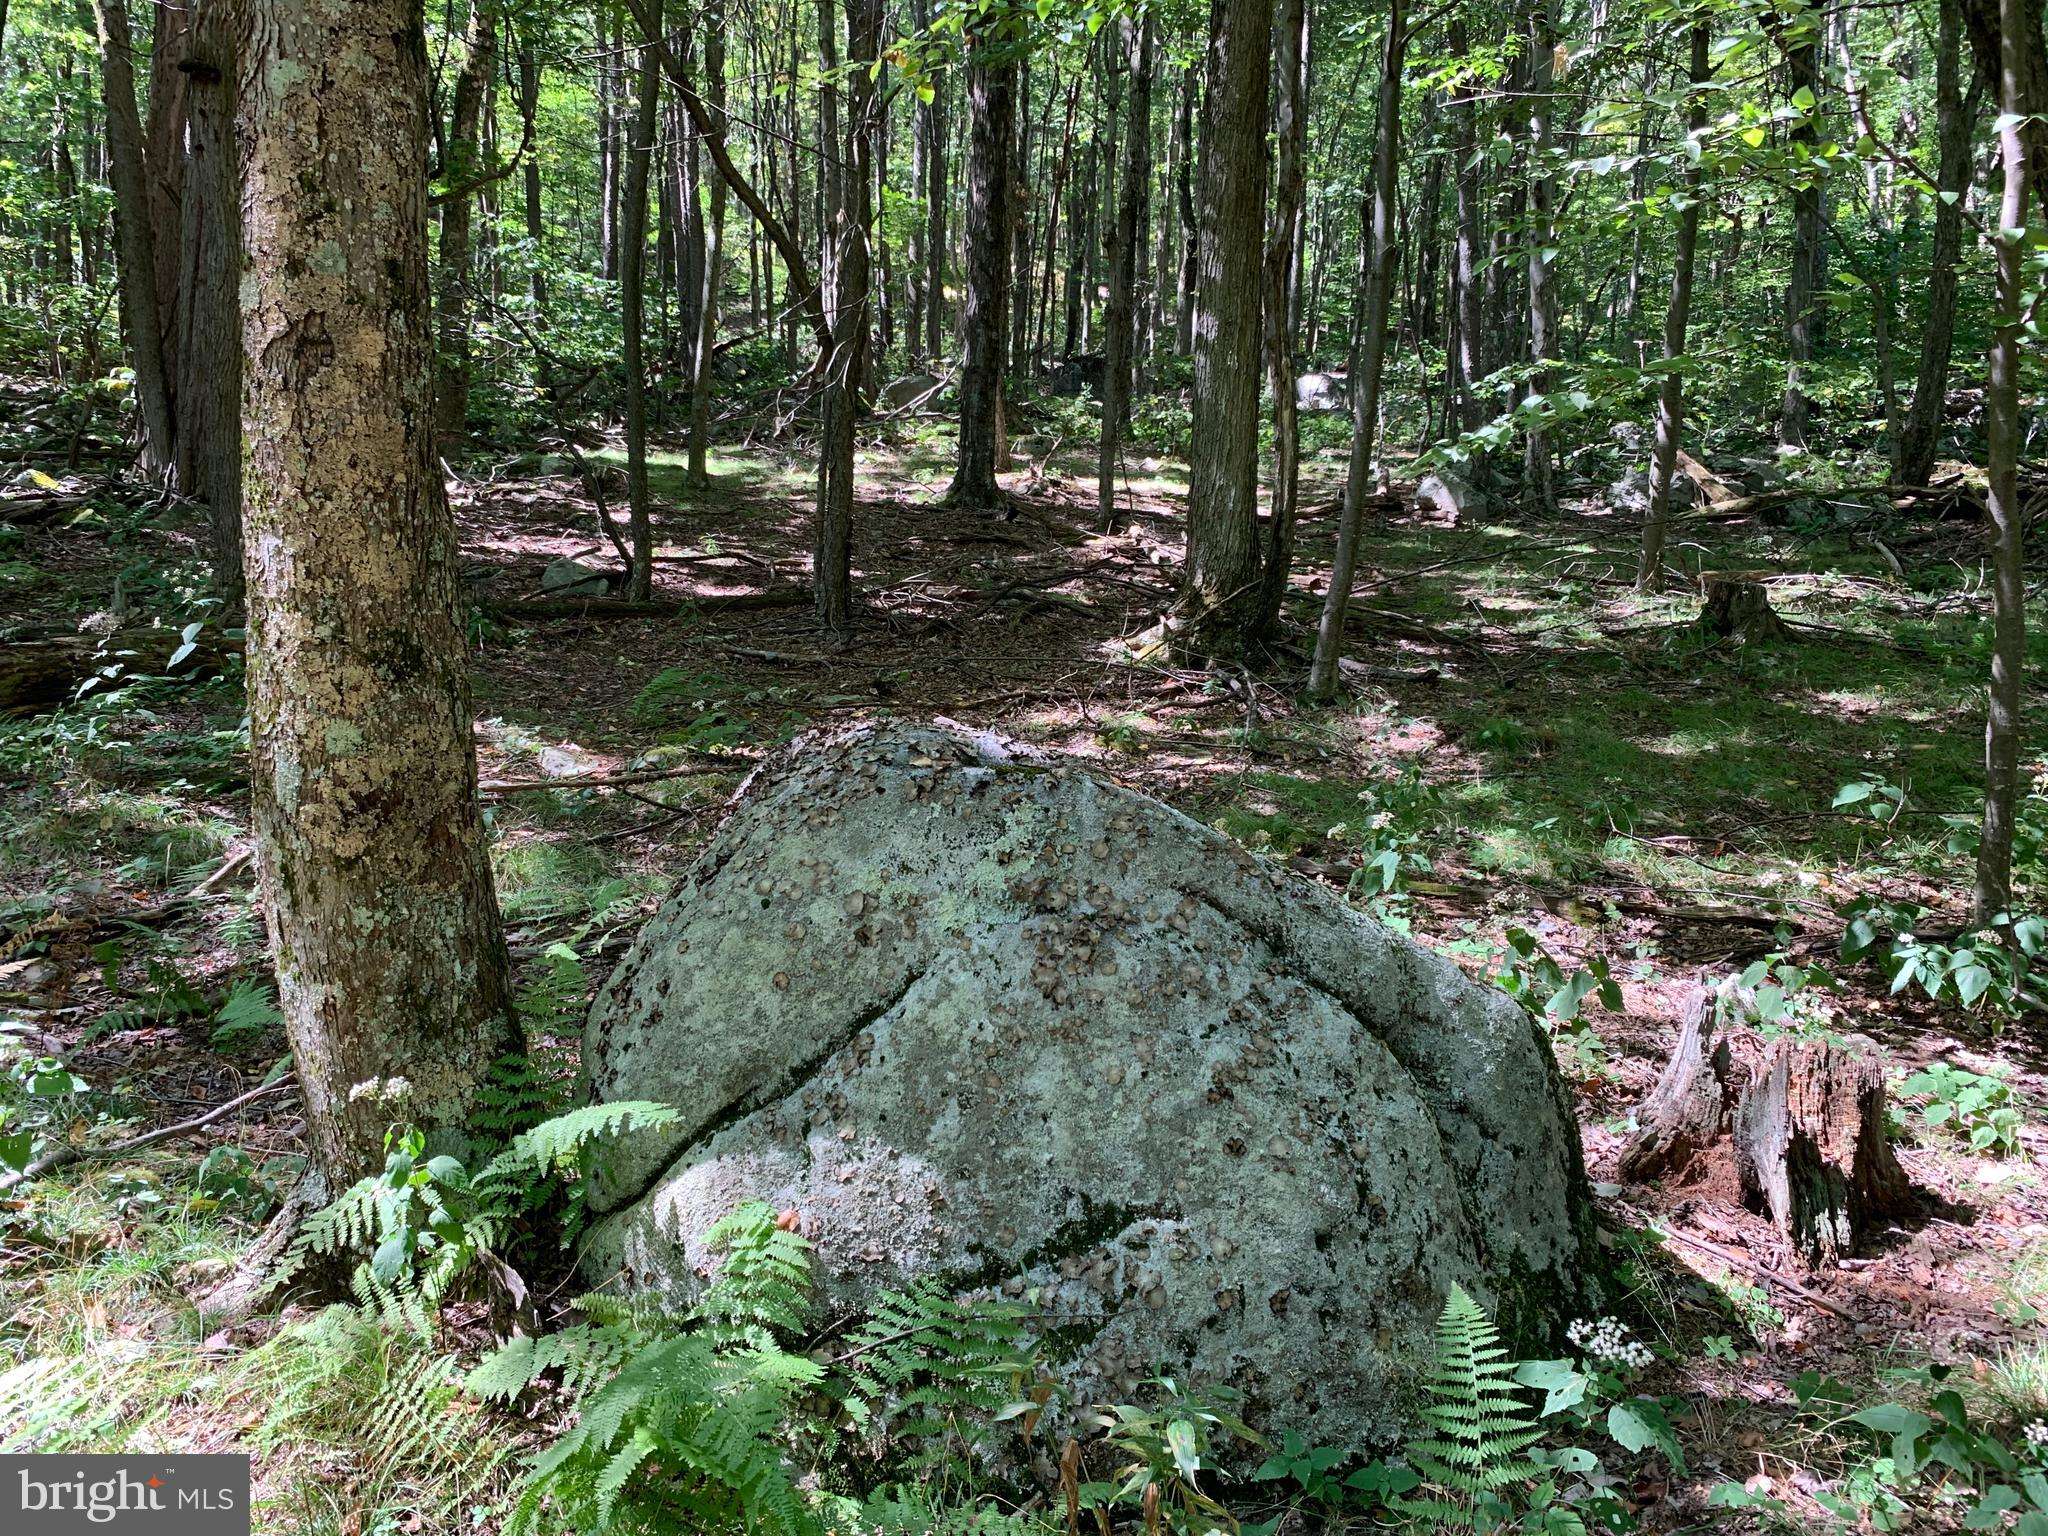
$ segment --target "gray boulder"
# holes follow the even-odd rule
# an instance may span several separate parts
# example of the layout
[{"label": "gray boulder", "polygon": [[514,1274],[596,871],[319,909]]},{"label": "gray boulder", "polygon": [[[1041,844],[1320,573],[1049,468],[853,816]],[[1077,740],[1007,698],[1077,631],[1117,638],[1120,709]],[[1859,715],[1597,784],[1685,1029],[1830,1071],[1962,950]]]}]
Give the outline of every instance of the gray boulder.
[{"label": "gray boulder", "polygon": [[743,789],[721,830],[603,988],[588,1025],[584,1055],[597,1097],[673,1103],[680,1124],[622,1143],[594,1188],[589,1271],[687,1301],[714,1263],[703,1234],[739,1202],[759,1198],[798,1212],[834,1315],[923,1273],[958,1289],[1032,1298],[1075,1402],[1127,1400],[1155,1370],[1242,1389],[1256,1418],[1332,1444],[1390,1441],[1447,1287],[1459,1281],[1498,1309],[1511,1334],[1528,1341],[1575,1315],[1585,1292],[1590,1217],[1575,1122],[1543,1036],[1512,1001],[1299,879],[1152,799],[1042,761],[988,734],[884,723],[806,738]]},{"label": "gray boulder", "polygon": [[553,597],[602,597],[611,591],[618,579],[614,572],[568,557],[560,557],[549,562],[542,574],[540,587],[543,594]]},{"label": "gray boulder", "polygon": [[1348,375],[1342,372],[1310,372],[1297,377],[1295,386],[1297,409],[1307,412],[1341,412],[1350,410]]},{"label": "gray boulder", "polygon": [[1417,484],[1416,499],[1418,506],[1449,517],[1455,522],[1487,512],[1489,505],[1488,498],[1463,478],[1447,470],[1440,470],[1427,475]]}]

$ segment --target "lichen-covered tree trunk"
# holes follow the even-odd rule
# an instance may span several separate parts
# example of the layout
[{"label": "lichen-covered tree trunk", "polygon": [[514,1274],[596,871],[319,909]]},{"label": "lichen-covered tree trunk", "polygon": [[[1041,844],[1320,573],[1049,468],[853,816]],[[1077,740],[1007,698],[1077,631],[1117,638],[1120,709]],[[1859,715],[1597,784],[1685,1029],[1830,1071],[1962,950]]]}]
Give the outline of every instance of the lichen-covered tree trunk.
[{"label": "lichen-covered tree trunk", "polygon": [[996,479],[1001,432],[1001,399],[1008,338],[1016,71],[1013,44],[997,21],[981,20],[969,26],[967,77],[969,116],[966,295],[962,319],[963,362],[960,374],[958,460],[946,500],[970,511],[1006,510],[1008,501]]},{"label": "lichen-covered tree trunk", "polygon": [[1972,172],[1972,136],[1981,101],[1981,88],[1974,82],[1966,94],[1961,83],[1961,16],[1955,3],[1940,5],[1936,54],[1936,96],[1938,163],[1926,308],[1914,392],[1893,451],[1893,483],[1906,486],[1925,486],[1932,474],[1944,414],[1955,325],[1964,207]]},{"label": "lichen-covered tree trunk", "polygon": [[1295,347],[1304,187],[1305,132],[1308,107],[1309,19],[1304,0],[1280,0],[1276,32],[1275,182],[1265,259],[1265,346],[1268,377],[1273,396],[1275,451],[1266,544],[1257,604],[1247,627],[1247,643],[1263,643],[1278,625],[1291,574],[1299,490],[1300,449]]},{"label": "lichen-covered tree trunk", "polygon": [[924,291],[927,345],[934,356],[943,353],[947,308],[946,282],[948,270],[948,205],[950,194],[947,148],[947,73],[940,70],[931,83],[932,99],[919,105],[919,129],[924,141],[925,180],[921,189],[925,202],[925,260]]},{"label": "lichen-covered tree trunk", "polygon": [[[1665,548],[1670,518],[1671,496],[1683,416],[1684,382],[1679,363],[1686,349],[1700,217],[1701,172],[1699,158],[1688,155],[1682,180],[1684,201],[1677,233],[1672,285],[1664,323],[1663,354],[1666,370],[1660,381],[1655,420],[1648,507],[1642,537],[1637,578],[1638,589],[1652,591],[1663,581]],[[1709,37],[1705,22],[1694,22],[1691,33],[1688,79],[1692,89],[1686,120],[1689,138],[1698,136],[1707,120],[1703,87],[1710,76]]]},{"label": "lichen-covered tree trunk", "polygon": [[870,187],[880,116],[871,69],[879,47],[880,0],[845,0],[849,60],[846,125],[840,174],[833,178],[826,238],[834,250],[831,266],[838,289],[834,303],[834,343],[823,392],[821,446],[814,542],[814,592],[818,619],[832,643],[849,642],[854,624],[851,567],[854,513],[854,424],[871,338]]},{"label": "lichen-covered tree trunk", "polygon": [[[1549,366],[1557,352],[1557,300],[1553,267],[1556,257],[1553,223],[1556,182],[1551,164],[1554,68],[1557,39],[1555,0],[1536,0],[1529,10],[1530,68],[1527,290],[1529,355],[1533,370],[1529,385],[1531,393],[1546,394],[1552,386],[1553,375]],[[1545,516],[1555,512],[1554,445],[1549,432],[1540,425],[1531,425],[1525,438],[1524,501],[1531,510]]]},{"label": "lichen-covered tree trunk", "polygon": [[[1485,325],[1482,307],[1484,238],[1477,123],[1479,82],[1462,77],[1452,93],[1451,109],[1455,220],[1452,272],[1454,321],[1457,335],[1453,355],[1457,392],[1456,426],[1465,431],[1477,426],[1483,417],[1476,384],[1490,371],[1485,349]],[[1463,22],[1452,20],[1448,30],[1448,49],[1453,57],[1465,56],[1466,40]]]},{"label": "lichen-covered tree trunk", "polygon": [[1128,426],[1136,345],[1134,294],[1139,253],[1139,232],[1150,179],[1150,115],[1156,20],[1148,16],[1135,21],[1126,20],[1124,43],[1131,71],[1122,194],[1112,235],[1110,292],[1106,320],[1107,339],[1098,470],[1098,511],[1105,529],[1116,526],[1116,481],[1122,443]]},{"label": "lichen-covered tree trunk", "polygon": [[1994,624],[1985,745],[1985,798],[1975,875],[1974,916],[1982,925],[1999,921],[2009,910],[2024,666],[2026,661],[2024,539],[2026,512],[2017,477],[2023,442],[2020,412],[2021,327],[2026,295],[2026,251],[2023,238],[2005,233],[2026,227],[2030,186],[2027,119],[2031,111],[2028,36],[2038,37],[2037,20],[2025,0],[2000,0],[2000,139],[2004,188],[1996,227],[1998,324],[1991,341],[1986,392],[1987,504],[1994,594]]},{"label": "lichen-covered tree trunk", "polygon": [[1180,603],[1191,649],[1234,643],[1256,610],[1259,567],[1258,494],[1262,286],[1260,280],[1266,197],[1268,82],[1272,67],[1273,0],[1219,0],[1213,10],[1207,60],[1207,107],[1199,180],[1198,313],[1195,338],[1187,550]]},{"label": "lichen-covered tree trunk", "polygon": [[280,992],[319,1161],[331,1177],[348,1178],[379,1161],[386,1126],[401,1121],[443,1134],[462,1130],[490,1063],[514,1044],[503,943],[480,816],[453,524],[434,466],[425,193],[428,60],[420,0],[250,0],[240,93],[248,148],[245,231],[252,285],[244,309],[252,816]]},{"label": "lichen-covered tree trunk", "polygon": [[235,124],[239,0],[199,0],[181,37],[187,163],[180,196],[178,348],[178,481],[182,490],[208,507],[210,556],[216,587],[231,613],[240,610],[243,594],[241,413],[242,341],[238,290],[242,271],[241,182]]},{"label": "lichen-covered tree trunk", "polygon": [[646,0],[645,41],[638,52],[637,109],[628,123],[620,223],[620,300],[625,376],[628,499],[633,560],[628,595],[634,601],[648,601],[652,596],[653,534],[647,455],[648,412],[646,395],[645,276],[651,161],[659,117],[661,77],[654,51],[662,32],[663,0]]},{"label": "lichen-covered tree trunk", "polygon": [[[708,211],[703,218],[704,248],[695,334],[691,350],[691,407],[687,468],[687,483],[698,489],[708,486],[708,440],[710,433],[714,351],[719,315],[719,296],[725,269],[725,225],[728,189],[722,175],[709,178]],[[725,127],[726,87],[725,11],[722,0],[713,0],[704,19],[705,105],[722,133]]]},{"label": "lichen-covered tree trunk", "polygon": [[436,423],[442,434],[457,435],[466,428],[471,376],[469,280],[471,273],[476,180],[482,163],[481,128],[486,92],[497,65],[498,0],[474,0],[470,8],[464,59],[456,75],[443,171],[448,196],[440,211],[440,239],[436,305],[439,374],[436,391]]},{"label": "lichen-covered tree trunk", "polygon": [[149,476],[167,475],[174,470],[175,450],[168,381],[165,371],[156,277],[155,234],[144,167],[142,134],[133,69],[135,50],[124,0],[93,0],[101,59],[109,172],[114,191],[121,326],[133,372],[143,432],[142,467]]}]

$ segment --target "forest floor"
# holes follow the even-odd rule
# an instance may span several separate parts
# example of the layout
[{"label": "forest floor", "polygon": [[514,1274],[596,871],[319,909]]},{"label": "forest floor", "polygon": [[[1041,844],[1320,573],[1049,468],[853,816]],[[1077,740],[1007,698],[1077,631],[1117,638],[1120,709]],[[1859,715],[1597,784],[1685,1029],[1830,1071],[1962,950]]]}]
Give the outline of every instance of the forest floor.
[{"label": "forest floor", "polygon": [[[540,985],[567,953],[586,984],[675,880],[752,763],[806,727],[882,713],[947,717],[1023,738],[1153,794],[1340,891],[1472,970],[1548,994],[1580,973],[1617,981],[1624,1006],[1551,1017],[1608,1232],[1635,1289],[1614,1308],[1661,1352],[1646,1389],[1673,1395],[1685,1469],[1652,1455],[1626,1460],[1619,1491],[1649,1530],[1728,1528],[1707,1494],[1731,1480],[1783,1504],[1740,1519],[1806,1530],[1884,1508],[1883,1469],[1842,1405],[1909,1393],[1884,1373],[1949,1364],[1990,1419],[2011,1425],[2048,1411],[2047,1039],[2038,1012],[2012,1022],[1890,987],[1878,964],[1837,961],[1851,901],[1914,902],[1928,934],[1962,926],[1968,876],[1944,816],[1977,808],[1986,609],[1973,524],[1798,508],[1781,522],[1695,518],[1682,528],[1682,565],[1768,570],[1771,601],[1793,626],[1778,644],[1731,648],[1697,631],[1698,597],[1632,592],[1635,520],[1583,485],[1554,519],[1388,506],[1368,530],[1342,706],[1307,711],[1294,698],[1306,658],[1200,671],[1139,659],[1131,643],[1170,603],[1182,540],[1183,466],[1132,451],[1125,529],[1099,530],[1091,445],[1022,441],[1011,520],[971,521],[935,505],[948,470],[943,432],[901,423],[863,450],[857,562],[862,631],[849,650],[822,648],[805,606],[734,606],[731,596],[803,589],[812,473],[802,454],[770,445],[716,455],[710,489],[688,493],[677,453],[656,459],[661,596],[687,602],[673,617],[517,617],[492,605],[537,595],[551,560],[609,562],[585,479],[551,458],[464,463],[453,493],[473,595],[478,734],[502,900],[536,1031],[569,1034],[579,1002]],[[414,1366],[368,1335],[326,1340],[328,1364],[274,1317],[219,1329],[187,1299],[230,1271],[294,1170],[303,1129],[280,1097],[137,1155],[88,1161],[0,1199],[0,1440],[17,1448],[253,1447],[276,1529],[422,1530],[502,1487],[520,1424],[485,1425],[446,1371],[404,1399],[423,1420],[394,1447],[360,1431],[391,1380]],[[57,714],[0,724],[0,1027],[15,1037],[13,1075],[69,1138],[100,1143],[187,1118],[259,1082],[283,1052],[248,883],[239,668],[220,678],[113,686]],[[1714,1189],[1619,1187],[1614,1156],[1686,1013],[1709,990],[1789,1026],[1873,1035],[1888,1053],[1904,1164],[1935,1210],[1836,1268],[1802,1270],[1769,1224]],[[0,592],[14,620],[73,628],[95,612],[185,622],[199,569],[197,531],[113,496],[0,534]],[[1977,1150],[1903,1081],[1934,1062],[2002,1081],[2014,1143]],[[1341,460],[1310,455],[1298,569],[1326,570]],[[1320,590],[1298,577],[1291,630],[1305,645]],[[611,788],[555,782],[630,771],[671,775]],[[2037,708],[2025,762],[2048,755]],[[1885,788],[1836,805],[1848,783]]]}]

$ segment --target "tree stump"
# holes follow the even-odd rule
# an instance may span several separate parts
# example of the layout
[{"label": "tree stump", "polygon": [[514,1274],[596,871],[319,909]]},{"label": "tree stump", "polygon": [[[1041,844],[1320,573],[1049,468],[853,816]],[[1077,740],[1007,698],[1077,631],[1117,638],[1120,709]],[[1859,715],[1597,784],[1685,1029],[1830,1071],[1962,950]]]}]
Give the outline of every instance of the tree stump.
[{"label": "tree stump", "polygon": [[1698,624],[1710,636],[1744,645],[1782,639],[1785,625],[1771,607],[1763,578],[1766,573],[1751,571],[1702,573],[1704,603]]},{"label": "tree stump", "polygon": [[1885,1125],[1885,1077],[1873,1044],[1866,1039],[1828,1040],[1767,1039],[1750,1030],[1716,1028],[1704,1003],[1688,1020],[1666,1071],[1637,1112],[1638,1131],[1619,1159],[1622,1179],[1640,1183],[1668,1174],[1689,1181],[1726,1177],[1750,1208],[1768,1215],[1807,1263],[1827,1263],[1855,1252],[1885,1221],[1914,1211],[1916,1194],[1891,1149]]}]

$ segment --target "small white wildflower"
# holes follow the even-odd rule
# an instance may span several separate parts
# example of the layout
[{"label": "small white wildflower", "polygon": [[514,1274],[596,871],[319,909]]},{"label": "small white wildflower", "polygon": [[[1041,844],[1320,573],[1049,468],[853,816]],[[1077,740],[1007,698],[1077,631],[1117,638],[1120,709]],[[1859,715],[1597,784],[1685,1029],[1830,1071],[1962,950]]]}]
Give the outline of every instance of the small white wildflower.
[{"label": "small white wildflower", "polygon": [[2048,1455],[2048,1420],[2037,1418],[2028,1422],[2023,1429],[2023,1436],[2030,1449],[2037,1455]]},{"label": "small white wildflower", "polygon": [[1567,1334],[1570,1341],[1591,1359],[1610,1366],[1636,1370],[1645,1369],[1654,1362],[1654,1353],[1646,1344],[1630,1338],[1628,1329],[1616,1318],[1608,1316],[1597,1319],[1579,1319],[1568,1325]]}]

